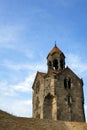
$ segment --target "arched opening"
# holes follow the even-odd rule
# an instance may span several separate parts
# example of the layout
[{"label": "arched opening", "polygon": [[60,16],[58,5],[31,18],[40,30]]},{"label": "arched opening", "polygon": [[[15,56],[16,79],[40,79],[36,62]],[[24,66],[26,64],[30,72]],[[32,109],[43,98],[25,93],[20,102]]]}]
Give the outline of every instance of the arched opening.
[{"label": "arched opening", "polygon": [[68,88],[71,89],[71,79],[69,77],[68,84]]},{"label": "arched opening", "polygon": [[69,78],[65,78],[64,81],[64,85],[65,89],[71,89],[71,79]]},{"label": "arched opening", "polygon": [[52,119],[52,107],[53,97],[50,93],[45,97],[44,102],[43,114],[43,118],[50,119]]},{"label": "arched opening", "polygon": [[60,60],[60,68],[63,69],[64,69],[64,61],[62,60]]},{"label": "arched opening", "polygon": [[53,66],[54,70],[58,70],[58,60],[56,58],[53,62]]}]

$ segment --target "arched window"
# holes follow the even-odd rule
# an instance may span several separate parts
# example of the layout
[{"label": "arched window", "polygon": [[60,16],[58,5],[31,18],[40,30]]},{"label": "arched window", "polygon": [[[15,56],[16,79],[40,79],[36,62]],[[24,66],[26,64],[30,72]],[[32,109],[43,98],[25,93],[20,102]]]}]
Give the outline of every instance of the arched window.
[{"label": "arched window", "polygon": [[67,88],[67,82],[65,78],[64,80],[64,86],[66,90]]},{"label": "arched window", "polygon": [[61,69],[64,69],[64,61],[62,60],[60,60],[60,65]]},{"label": "arched window", "polygon": [[64,85],[65,89],[71,89],[71,79],[69,78],[65,78],[64,81]]},{"label": "arched window", "polygon": [[69,77],[68,82],[68,88],[71,89],[71,79]]},{"label": "arched window", "polygon": [[53,66],[54,70],[58,70],[58,60],[56,58],[53,62]]}]

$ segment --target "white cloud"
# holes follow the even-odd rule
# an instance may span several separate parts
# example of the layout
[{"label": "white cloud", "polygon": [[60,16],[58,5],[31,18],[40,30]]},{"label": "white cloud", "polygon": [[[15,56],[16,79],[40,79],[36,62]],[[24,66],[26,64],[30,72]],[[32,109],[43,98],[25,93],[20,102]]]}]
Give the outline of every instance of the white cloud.
[{"label": "white cloud", "polygon": [[34,80],[35,74],[34,72],[34,74],[27,76],[23,82],[22,80],[22,82],[12,86],[12,89],[18,92],[29,92],[27,93],[32,92],[32,84]]},{"label": "white cloud", "polygon": [[[0,82],[0,96],[1,94],[0,103],[0,107],[1,109],[6,111],[12,114],[19,116],[24,116],[28,117],[32,115],[32,100],[33,99],[28,99],[28,97],[30,98],[32,97],[29,95],[27,98],[26,95],[28,95],[28,93],[32,93],[32,84],[33,84],[37,69],[38,70],[42,72],[44,72],[45,69],[46,71],[46,67],[43,62],[45,61],[41,62],[43,63],[39,63],[35,64],[37,63],[30,65],[32,64],[15,65],[10,63],[6,61],[5,67],[6,67],[13,70],[18,70],[16,71],[24,69],[25,70],[29,70],[27,71],[31,70],[32,73],[30,73],[25,77],[23,78],[25,79],[15,84],[12,84],[7,81],[4,81]],[[26,97],[26,100],[23,99],[22,95],[22,93],[24,97]]]},{"label": "white cloud", "polygon": [[16,83],[18,84],[12,85],[6,81],[4,81],[0,82],[0,94],[7,96],[7,97],[11,96],[15,97],[13,96],[18,96],[19,92],[23,93],[27,93],[31,92],[32,94],[32,84],[34,80],[35,76],[35,73],[31,74],[26,77],[25,77],[24,81],[23,81]]},{"label": "white cloud", "polygon": [[15,38],[16,34],[15,30],[16,32],[16,28],[11,26],[5,25],[7,26],[1,26],[0,29],[0,44],[5,42],[6,43],[10,42],[8,41],[13,41]]},{"label": "white cloud", "polygon": [[[20,93],[25,93],[32,92],[32,85],[34,81],[34,80],[37,70],[42,72],[46,71],[46,67],[44,63],[44,61],[39,63],[31,64],[12,64],[11,61],[7,60],[3,63],[5,64],[0,64],[5,67],[6,67],[6,68],[11,70],[11,71],[15,70],[17,71],[22,70],[26,70],[32,73],[26,73],[26,76],[22,78],[22,81],[20,81],[18,80],[16,84],[13,84],[14,83],[14,79],[12,79],[13,81],[12,85],[9,81],[4,80],[6,81],[1,81],[0,84],[0,92],[2,95],[9,96],[13,96],[13,97],[18,95]],[[17,80],[19,78],[18,76]],[[17,75],[16,76],[17,78]]]},{"label": "white cloud", "polygon": [[23,64],[25,63],[21,64],[16,64],[12,63],[12,61],[6,59],[6,61],[5,59],[3,64],[0,64],[0,66],[6,67],[7,68],[11,70],[27,70],[38,71],[36,70],[43,71],[41,70],[46,71],[46,66],[45,61],[32,63],[31,65],[31,63],[25,64],[27,63]]},{"label": "white cloud", "polygon": [[27,117],[32,116],[32,99],[30,100],[18,100],[14,101],[14,103],[10,106],[11,108],[9,109],[15,113],[12,113],[18,116],[26,116]]},{"label": "white cloud", "polygon": [[9,96],[17,96],[17,94],[8,83],[7,81],[0,81],[0,95]]},{"label": "white cloud", "polygon": [[25,49],[21,50],[25,55],[27,57],[30,59],[32,59],[36,56],[35,55],[34,51],[28,50],[29,49],[23,50]]},{"label": "white cloud", "polygon": [[82,59],[77,55],[73,54],[68,54],[67,57],[69,58],[66,59],[68,66],[75,70],[76,72],[81,73],[86,72],[87,70],[87,63],[84,63]]},{"label": "white cloud", "polygon": [[12,85],[6,81],[4,81],[0,82],[0,92],[1,90],[0,94],[2,92],[4,95],[13,96],[17,94],[19,92],[26,92],[24,93],[29,92],[33,91],[32,90],[32,88],[31,88],[36,74],[36,70],[38,70],[43,72],[45,72],[43,71],[47,69],[44,67],[44,64],[39,64],[41,65],[36,64],[38,65],[19,65],[19,67],[14,66],[16,65],[10,66],[9,65],[10,69],[14,69],[15,67],[16,70],[19,69],[17,70],[22,69],[27,69],[32,70],[32,73],[31,73],[25,77],[23,81],[21,81],[16,84]]},{"label": "white cloud", "polygon": [[[24,81],[21,82],[14,85],[9,84],[7,81],[0,82],[0,109],[4,110],[12,114],[19,116],[23,116],[27,117],[31,116],[32,112],[32,99],[29,99],[32,97],[27,93],[32,93],[32,83],[34,79],[34,74],[27,76]],[[22,97],[22,93],[23,95],[25,97]],[[27,95],[28,97],[25,96]]]},{"label": "white cloud", "polygon": [[5,97],[1,97],[3,98],[0,98],[0,109],[1,109],[10,113],[17,116],[27,117],[31,117],[32,115],[32,99],[27,99],[26,100],[16,99],[18,98],[14,99],[16,98],[12,99],[11,98],[9,99]]},{"label": "white cloud", "polygon": [[[13,71],[17,71],[17,72],[22,70],[26,70],[30,73],[27,73],[25,77],[23,75],[22,81],[18,81],[17,83],[13,84],[14,83],[14,79],[13,77],[13,81],[12,85],[9,81],[5,80],[0,82],[0,109],[4,110],[12,114],[19,116],[24,116],[28,117],[32,115],[32,99],[29,98],[31,98],[32,90],[32,85],[34,81],[34,80],[37,70],[42,72],[46,71],[46,67],[45,63],[46,63],[44,60],[41,62],[27,64],[25,63],[19,64],[15,63],[15,65],[12,61],[6,60],[4,60],[4,63],[0,65],[5,68],[8,69],[8,73],[10,69],[11,73]],[[18,75],[17,78],[19,78]]]},{"label": "white cloud", "polygon": [[21,33],[23,29],[23,27],[19,25],[1,25],[0,28],[0,48],[8,48],[6,49],[10,48],[11,48],[11,49],[16,47],[17,45],[16,44],[17,40],[18,42],[19,36]]},{"label": "white cloud", "polygon": [[[15,71],[21,70],[25,70],[29,71],[29,70],[33,73],[28,74],[24,79],[24,80],[19,82],[16,84],[12,85],[6,82],[2,82],[1,81],[0,86],[4,86],[2,87],[0,87],[1,92],[4,92],[5,95],[13,96],[17,93],[20,92],[27,93],[25,92],[30,92],[32,91],[31,86],[32,88],[32,84],[34,80],[35,76],[37,70],[43,72],[47,71],[46,70],[46,68],[45,61],[39,63],[31,64],[14,64],[7,60],[3,65],[8,68],[12,70],[17,70]],[[79,56],[73,54],[69,54],[68,53],[67,58],[68,56],[67,63],[71,69],[73,69],[76,73],[80,73],[85,72],[87,71],[87,65],[86,63],[84,64],[79,57]]]}]

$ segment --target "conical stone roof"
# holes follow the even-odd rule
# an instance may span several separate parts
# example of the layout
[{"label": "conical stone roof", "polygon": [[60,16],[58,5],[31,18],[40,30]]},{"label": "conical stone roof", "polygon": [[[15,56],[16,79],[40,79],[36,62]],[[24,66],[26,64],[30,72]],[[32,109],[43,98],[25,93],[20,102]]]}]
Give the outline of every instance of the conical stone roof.
[{"label": "conical stone roof", "polygon": [[55,46],[53,48],[49,53],[47,57],[47,59],[49,55],[53,55],[55,53],[59,54],[63,53],[56,45],[55,43]]}]

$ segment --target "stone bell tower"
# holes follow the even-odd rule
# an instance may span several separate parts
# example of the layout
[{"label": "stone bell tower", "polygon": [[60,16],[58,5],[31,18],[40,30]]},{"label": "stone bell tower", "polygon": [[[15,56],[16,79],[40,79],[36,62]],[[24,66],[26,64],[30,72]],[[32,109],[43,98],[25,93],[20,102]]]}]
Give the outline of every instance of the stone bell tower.
[{"label": "stone bell tower", "polygon": [[65,57],[63,53],[56,45],[55,43],[55,46],[50,52],[47,57],[48,69],[48,73],[53,70],[57,71],[62,70],[65,68]]},{"label": "stone bell tower", "polygon": [[62,51],[55,45],[51,51],[49,53],[47,57],[47,63],[48,69],[47,73],[39,72],[37,72],[32,88],[33,88],[33,117],[43,119],[43,118],[48,119],[58,120],[71,121],[85,122],[84,106],[84,102],[83,85],[83,80],[78,77],[69,67],[65,67],[65,57]]}]

